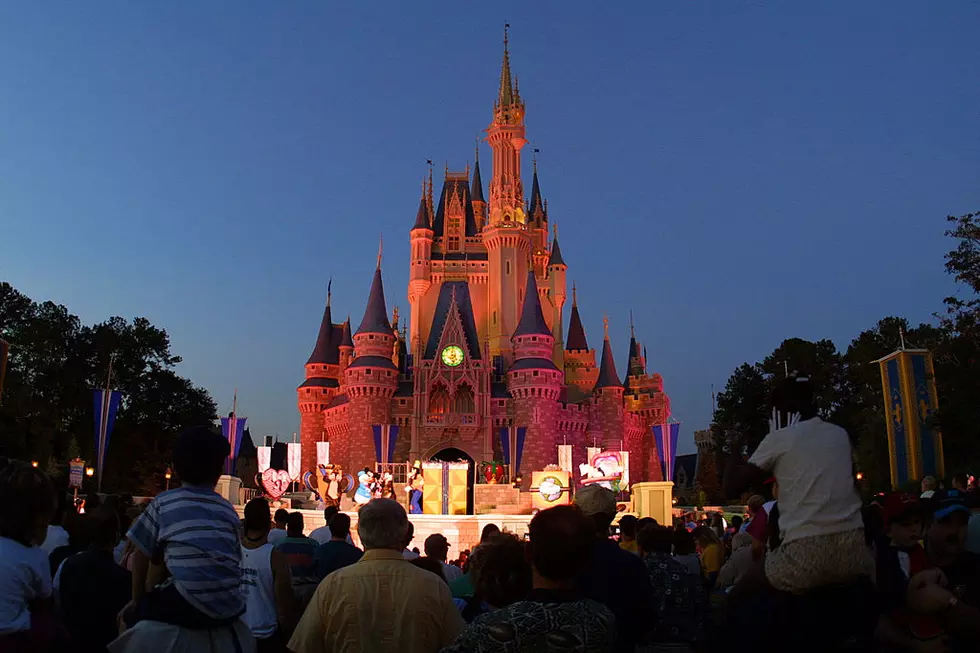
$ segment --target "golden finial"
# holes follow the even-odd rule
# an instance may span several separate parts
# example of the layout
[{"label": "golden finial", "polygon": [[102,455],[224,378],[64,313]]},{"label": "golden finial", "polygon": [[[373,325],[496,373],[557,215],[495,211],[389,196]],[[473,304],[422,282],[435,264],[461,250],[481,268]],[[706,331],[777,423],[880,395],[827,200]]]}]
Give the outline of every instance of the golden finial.
[{"label": "golden finial", "polygon": [[603,320],[604,332],[604,337],[607,341],[609,338],[609,322],[608,315],[604,314]]},{"label": "golden finial", "polygon": [[574,279],[573,282],[573,306],[577,306],[577,289]]},{"label": "golden finial", "polygon": [[555,223],[552,223],[553,233],[553,237],[556,242],[558,238],[558,229],[556,221]]},{"label": "golden finial", "polygon": [[633,317],[633,311],[631,308],[629,312],[630,318],[630,330],[631,338],[635,338],[634,324]]},{"label": "golden finial", "polygon": [[396,304],[393,308],[393,314],[392,321],[395,325],[395,328],[397,328],[397,324],[399,320],[399,309],[397,305]]},{"label": "golden finial", "polygon": [[377,269],[380,270],[381,266],[382,257],[383,249],[383,233],[379,238],[379,248],[377,258]]}]

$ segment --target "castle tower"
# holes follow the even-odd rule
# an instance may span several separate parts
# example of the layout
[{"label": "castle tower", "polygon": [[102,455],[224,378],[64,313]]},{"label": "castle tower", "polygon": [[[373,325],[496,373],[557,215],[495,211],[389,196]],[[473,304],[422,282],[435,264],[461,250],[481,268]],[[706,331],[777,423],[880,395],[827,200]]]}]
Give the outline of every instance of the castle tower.
[{"label": "castle tower", "polygon": [[487,205],[484,197],[482,180],[479,162],[479,146],[476,149],[476,157],[470,191],[470,195],[476,222],[476,226],[478,230],[482,230],[486,224],[487,220]]},{"label": "castle tower", "polygon": [[626,443],[621,442],[623,430],[623,396],[624,390],[616,371],[608,330],[608,318],[604,318],[604,338],[598,377],[593,390],[593,413],[590,425],[589,441],[595,440],[603,448],[616,448]]},{"label": "castle tower", "polygon": [[542,198],[538,179],[536,159],[533,163],[533,175],[531,196],[528,206],[529,229],[531,234],[532,243],[531,245],[533,262],[536,276],[540,278],[545,278],[545,270],[549,260],[548,239],[548,222],[546,204]]},{"label": "castle tower", "polygon": [[434,234],[432,222],[431,190],[424,185],[414,225],[410,233],[411,246],[410,269],[410,277],[408,289],[408,299],[410,306],[410,350],[415,352],[421,341],[420,303],[432,284],[432,249]]},{"label": "castle tower", "polygon": [[554,340],[553,360],[559,369],[564,369],[563,307],[566,300],[566,277],[567,267],[562,256],[558,241],[557,226],[554,225],[554,237],[547,265],[547,275],[554,314],[551,321]]},{"label": "castle tower", "polygon": [[489,287],[488,291],[490,346],[492,356],[502,355],[508,364],[511,360],[511,337],[517,325],[519,308],[524,299],[522,294],[531,252],[531,238],[524,209],[524,197],[521,176],[520,150],[525,144],[524,104],[511,77],[507,35],[505,30],[504,54],[497,101],[494,106],[494,117],[488,129],[487,139],[493,151],[493,169],[490,184],[489,217],[481,235],[488,252]]},{"label": "castle tower", "polygon": [[373,469],[376,458],[372,425],[377,424],[389,424],[391,398],[398,385],[398,370],[392,360],[395,342],[395,336],[388,319],[380,264],[382,259],[379,252],[378,262],[363,318],[353,338],[355,356],[344,372],[345,391],[349,399],[349,435],[346,440],[347,450],[336,451],[337,460],[352,472],[365,467]]},{"label": "castle tower", "polygon": [[[514,417],[516,426],[527,426],[527,432],[521,465],[522,473],[543,469],[546,465],[555,463],[557,456],[554,437],[558,403],[562,384],[562,374],[552,361],[554,338],[544,318],[534,272],[529,270],[527,276],[525,297],[519,322],[512,336],[512,343],[515,359],[507,373],[507,384],[515,405]],[[530,485],[530,473],[524,473],[524,490]]]},{"label": "castle tower", "polygon": [[342,337],[338,348],[339,356],[339,366],[340,378],[342,378],[345,371],[354,357],[354,345],[351,332],[350,317],[348,316],[343,325]]},{"label": "castle tower", "polygon": [[338,350],[337,325],[332,324],[330,284],[328,284],[327,300],[315,346],[305,366],[305,380],[297,389],[297,398],[300,415],[300,434],[302,446],[302,471],[311,471],[316,469],[316,442],[325,439],[324,418],[323,411],[339,390],[339,380],[340,375]]},{"label": "castle tower", "polygon": [[570,402],[577,403],[589,395],[597,382],[599,373],[595,358],[595,351],[589,348],[577,305],[577,291],[573,283],[572,304],[567,341],[565,345],[564,360],[565,381],[567,385],[567,397]]},{"label": "castle tower", "polygon": [[[646,436],[654,425],[665,424],[670,415],[669,398],[663,390],[663,380],[660,374],[649,374],[647,370],[646,351],[636,339],[631,311],[630,318],[630,340],[627,373],[624,383],[624,402],[625,410],[640,417],[643,425],[643,436],[635,434],[636,440],[629,443],[632,451],[643,451],[642,460],[646,461],[646,467],[643,471],[650,480],[658,480],[662,474],[659,459],[659,454],[651,438]],[[630,460],[632,468],[639,465],[641,458],[637,457]]]}]

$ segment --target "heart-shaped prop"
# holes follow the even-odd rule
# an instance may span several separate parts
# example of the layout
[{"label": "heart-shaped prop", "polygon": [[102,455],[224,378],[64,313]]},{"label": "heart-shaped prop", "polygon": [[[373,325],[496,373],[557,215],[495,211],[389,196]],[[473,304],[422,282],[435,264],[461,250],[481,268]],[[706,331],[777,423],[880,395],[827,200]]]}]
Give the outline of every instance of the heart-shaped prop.
[{"label": "heart-shaped prop", "polygon": [[269,467],[261,474],[261,483],[266,493],[272,501],[276,501],[284,495],[288,489],[291,481],[289,473],[285,470],[275,470]]}]

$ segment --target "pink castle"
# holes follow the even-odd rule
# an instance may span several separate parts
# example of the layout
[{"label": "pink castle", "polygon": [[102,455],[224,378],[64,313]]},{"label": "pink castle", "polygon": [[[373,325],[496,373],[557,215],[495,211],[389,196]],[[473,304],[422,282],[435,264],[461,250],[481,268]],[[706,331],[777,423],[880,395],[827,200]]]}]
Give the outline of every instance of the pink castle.
[{"label": "pink castle", "polygon": [[[525,104],[512,77],[506,36],[500,82],[487,138],[494,157],[486,201],[478,157],[472,172],[446,172],[438,202],[434,201],[431,175],[424,187],[410,235],[409,325],[400,328],[397,310],[389,321],[379,259],[361,321],[334,323],[329,295],[315,346],[306,364],[306,379],[297,389],[304,471],[316,468],[316,441],[330,442],[330,463],[342,465],[346,473],[383,463],[468,459],[474,472],[481,461],[502,460],[511,445],[501,439],[502,428],[525,427],[519,468],[526,491],[532,472],[559,463],[558,445],[571,445],[573,477],[587,458],[587,448],[628,452],[629,481],[661,481],[661,466],[650,427],[668,419],[671,406],[660,375],[647,373],[645,352],[631,331],[625,379],[617,373],[607,322],[599,361],[587,342],[573,285],[567,335],[564,329],[568,271],[541,192],[536,164],[533,169],[530,200],[526,202],[520,158],[525,139]],[[379,426],[388,428],[383,448],[378,438]]]}]

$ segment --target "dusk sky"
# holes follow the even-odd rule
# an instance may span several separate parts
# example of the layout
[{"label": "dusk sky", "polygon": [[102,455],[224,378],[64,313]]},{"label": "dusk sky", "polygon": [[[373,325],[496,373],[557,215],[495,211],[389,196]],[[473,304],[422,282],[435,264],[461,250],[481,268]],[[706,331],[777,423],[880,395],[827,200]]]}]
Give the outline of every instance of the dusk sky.
[{"label": "dusk sky", "polygon": [[[841,347],[885,315],[926,322],[956,288],[943,271],[945,215],[980,210],[980,59],[976,47],[980,8],[975,2],[595,2],[439,3],[291,1],[5,2],[0,7],[0,277],[35,299],[61,302],[89,324],[115,316],[145,316],[169,332],[182,374],[208,389],[226,413],[235,389],[254,436],[297,431],[296,389],[314,342],[331,274],[335,317],[361,317],[382,232],[387,297],[407,317],[408,232],[414,220],[426,159],[436,161],[437,185],[445,164],[458,171],[473,161],[475,139],[489,123],[501,63],[503,23],[511,23],[511,62],[528,109],[528,137],[539,150],[539,177],[579,299],[590,345],[601,347],[603,312],[609,313],[617,369],[624,372],[630,308],[653,371],[663,374],[675,418],[683,422],[680,451],[693,451],[692,431],[710,423],[710,384],[720,389],[737,364],[760,360],[787,337],[831,338]],[[490,149],[483,143],[484,181],[489,180]]]}]

